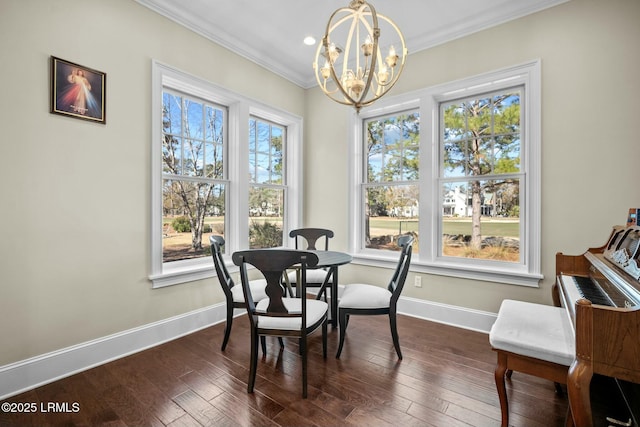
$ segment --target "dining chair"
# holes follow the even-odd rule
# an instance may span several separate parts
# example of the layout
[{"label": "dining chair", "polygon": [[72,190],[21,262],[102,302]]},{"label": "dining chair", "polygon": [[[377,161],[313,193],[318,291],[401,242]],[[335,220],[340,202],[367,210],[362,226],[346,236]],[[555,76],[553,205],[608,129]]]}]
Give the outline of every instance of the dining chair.
[{"label": "dining chair", "polygon": [[[298,228],[290,231],[289,236],[294,239],[295,249],[308,250],[323,250],[327,251],[329,247],[329,239],[334,237],[334,231],[322,228]],[[314,287],[312,288],[322,287],[329,272],[327,269],[308,269],[307,274],[307,287]],[[296,285],[297,276],[295,271],[289,271],[287,275],[289,283],[293,286]],[[324,294],[326,302],[327,293],[325,289],[320,289],[317,296],[319,298]],[[326,285],[329,289],[332,283],[333,277],[328,277]]]},{"label": "dining chair", "polygon": [[[225,244],[225,239],[221,236],[213,235],[208,239],[210,240],[212,256],[218,279],[226,298],[226,323],[223,342],[220,350],[225,351],[230,335],[233,321],[234,309],[241,309],[246,307],[242,286],[236,286],[226,267],[222,254],[222,248]],[[265,290],[266,284],[266,280],[262,279],[251,280],[250,285],[254,301],[258,301],[267,297]],[[266,342],[263,338],[262,343],[262,348],[263,354],[266,354]],[[280,346],[284,346],[283,342],[280,338]]]},{"label": "dining chair", "polygon": [[[257,249],[235,252],[232,256],[233,262],[240,267],[240,273],[243,291],[247,303],[246,307],[251,325],[251,355],[248,392],[252,394],[255,384],[258,353],[257,346],[259,337],[270,336],[299,338],[299,350],[302,360],[302,397],[307,398],[307,336],[319,328],[322,330],[323,357],[326,358],[327,342],[328,303],[320,300],[306,298],[306,280],[308,269],[318,264],[318,257],[310,252],[273,249]],[[284,272],[295,264],[300,266],[300,280],[301,298],[284,298],[281,289],[281,279]],[[266,292],[269,297],[256,302],[253,296],[247,269],[247,265],[251,265],[261,272],[267,282]]]},{"label": "dining chair", "polygon": [[340,357],[343,347],[348,323],[351,315],[388,315],[390,320],[390,326],[394,346],[399,359],[403,358],[400,347],[397,329],[397,302],[404,286],[410,265],[414,238],[410,235],[401,235],[397,243],[401,250],[399,259],[394,273],[387,287],[385,288],[368,284],[359,283],[346,285],[338,304],[338,311],[340,338],[336,358]]}]

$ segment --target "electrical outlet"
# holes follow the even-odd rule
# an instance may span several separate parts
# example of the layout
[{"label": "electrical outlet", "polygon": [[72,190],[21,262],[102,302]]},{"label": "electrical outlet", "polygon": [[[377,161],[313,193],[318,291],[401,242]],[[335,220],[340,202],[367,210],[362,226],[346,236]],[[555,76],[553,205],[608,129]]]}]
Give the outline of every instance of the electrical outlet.
[{"label": "electrical outlet", "polygon": [[414,286],[420,288],[422,287],[421,276],[415,276],[414,281]]}]

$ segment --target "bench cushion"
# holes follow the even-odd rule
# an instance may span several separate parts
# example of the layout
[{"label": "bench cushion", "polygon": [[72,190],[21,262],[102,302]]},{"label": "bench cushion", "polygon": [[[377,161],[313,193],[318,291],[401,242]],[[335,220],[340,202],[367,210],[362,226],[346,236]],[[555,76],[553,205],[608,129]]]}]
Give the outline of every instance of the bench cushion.
[{"label": "bench cushion", "polygon": [[497,319],[491,329],[489,337],[490,343],[494,349],[506,351],[567,366],[571,364],[575,357],[575,339],[568,313],[563,308],[514,300],[504,300],[501,305]]}]

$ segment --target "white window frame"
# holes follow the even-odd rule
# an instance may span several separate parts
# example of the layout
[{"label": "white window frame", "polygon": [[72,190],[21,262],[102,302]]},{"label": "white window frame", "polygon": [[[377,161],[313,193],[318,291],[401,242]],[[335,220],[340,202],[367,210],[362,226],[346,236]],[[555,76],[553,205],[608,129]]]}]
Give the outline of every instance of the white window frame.
[{"label": "white window frame", "polygon": [[285,157],[285,170],[287,182],[283,230],[299,228],[302,218],[303,152],[302,148],[303,122],[301,117],[264,104],[152,59],[151,180],[151,261],[149,278],[153,288],[158,288],[213,277],[215,273],[211,256],[194,259],[163,263],[162,241],[162,91],[166,87],[227,107],[227,121],[228,125],[226,146],[227,150],[225,168],[227,175],[225,225],[225,249],[228,256],[235,251],[249,248],[248,158],[249,117],[253,116],[268,120],[286,128]]},{"label": "white window frame", "polygon": [[[522,64],[377,101],[374,106],[363,109],[359,115],[352,113],[350,124],[350,154],[350,249],[354,256],[354,264],[393,266],[395,254],[388,251],[363,248],[364,224],[362,182],[364,164],[363,121],[368,118],[397,113],[418,107],[421,116],[420,131],[420,202],[419,231],[420,251],[413,256],[411,270],[416,272],[534,287],[538,287],[542,278],[541,269],[541,65],[539,59]],[[439,256],[442,207],[439,176],[441,158],[440,141],[440,103],[446,101],[514,87],[523,85],[524,101],[521,105],[523,118],[521,162],[522,176],[520,184],[524,192],[521,202],[521,217],[523,224],[521,230],[522,262],[514,263]]]}]

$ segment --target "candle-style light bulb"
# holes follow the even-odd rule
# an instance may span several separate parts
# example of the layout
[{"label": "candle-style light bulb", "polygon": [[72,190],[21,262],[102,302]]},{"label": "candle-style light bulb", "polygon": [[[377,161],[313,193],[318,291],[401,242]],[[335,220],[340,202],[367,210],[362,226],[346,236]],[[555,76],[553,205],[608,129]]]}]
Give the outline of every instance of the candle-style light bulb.
[{"label": "candle-style light bulb", "polygon": [[382,64],[378,73],[378,83],[382,85],[384,85],[387,81],[389,77],[389,73],[388,69],[386,65]]},{"label": "candle-style light bulb", "polygon": [[371,56],[371,55],[373,51],[373,43],[371,39],[370,35],[367,35],[365,41],[361,47],[363,52],[364,56]]},{"label": "candle-style light bulb", "polygon": [[331,64],[335,63],[335,62],[339,56],[340,52],[340,49],[336,47],[335,43],[331,43],[328,48],[328,59],[331,63]]},{"label": "candle-style light bulb", "polygon": [[324,66],[321,69],[321,74],[324,80],[326,80],[329,78],[330,74],[330,67],[329,62],[325,60]]},{"label": "candle-style light bulb", "polygon": [[388,55],[385,59],[385,61],[390,68],[394,68],[397,64],[398,56],[396,53],[395,49],[392,45],[389,50],[389,54]]}]

